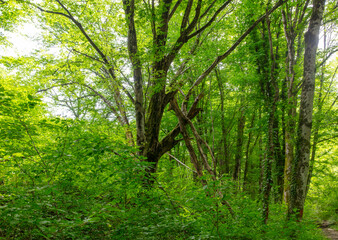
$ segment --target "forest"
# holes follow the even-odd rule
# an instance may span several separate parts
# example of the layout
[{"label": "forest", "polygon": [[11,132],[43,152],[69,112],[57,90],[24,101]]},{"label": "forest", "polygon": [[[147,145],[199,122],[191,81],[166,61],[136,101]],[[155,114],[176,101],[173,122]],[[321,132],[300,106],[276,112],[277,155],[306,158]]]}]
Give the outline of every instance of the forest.
[{"label": "forest", "polygon": [[283,240],[296,239],[311,240],[338,239],[338,72],[338,2],[333,0],[82,0],[0,0],[0,240],[52,239],[149,239],[159,240],[212,239]]}]

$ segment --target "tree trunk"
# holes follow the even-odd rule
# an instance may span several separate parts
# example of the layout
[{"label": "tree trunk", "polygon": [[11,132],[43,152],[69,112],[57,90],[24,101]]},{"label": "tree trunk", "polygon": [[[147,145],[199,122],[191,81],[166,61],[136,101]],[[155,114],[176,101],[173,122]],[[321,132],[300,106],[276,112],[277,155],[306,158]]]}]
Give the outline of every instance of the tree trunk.
[{"label": "tree trunk", "polygon": [[288,204],[290,197],[291,170],[294,157],[294,140],[296,121],[295,122],[296,115],[296,111],[297,101],[294,95],[295,93],[295,73],[294,69],[295,63],[295,39],[297,34],[292,27],[289,26],[292,21],[292,15],[288,15],[283,11],[282,11],[284,30],[287,43],[287,53],[286,64],[287,68],[286,73],[286,84],[282,86],[287,87],[287,95],[284,104],[286,108],[287,116],[285,120],[285,155],[284,178],[284,201]]},{"label": "tree trunk", "polygon": [[286,108],[287,116],[285,120],[285,155],[284,178],[284,201],[288,204],[290,197],[291,170],[294,157],[294,140],[296,121],[295,123],[296,113],[296,107],[297,103],[294,94],[295,89],[293,84],[294,80],[294,76],[295,74],[293,69],[294,67],[294,57],[295,53],[293,39],[288,39],[288,55],[287,60],[288,64],[287,91]]},{"label": "tree trunk", "polygon": [[222,83],[219,69],[215,68],[215,74],[217,81],[220,95],[221,105],[221,123],[222,135],[223,151],[223,155],[220,159],[219,166],[220,164],[220,173],[221,175],[225,173],[228,174],[229,172],[229,148],[227,140],[227,133],[225,123],[224,100],[225,102],[224,90],[223,83]]},{"label": "tree trunk", "polygon": [[[282,130],[286,133],[283,137],[285,144],[284,149],[285,147],[284,186],[284,201],[288,204],[290,197],[290,187],[292,167],[294,158],[296,119],[297,112],[296,111],[297,106],[296,77],[294,68],[301,51],[300,43],[301,45],[301,34],[304,29],[305,12],[310,1],[311,0],[300,0],[296,6],[292,6],[286,5],[282,12],[284,31],[287,43],[286,76],[286,83],[282,85],[288,89],[281,90],[286,94],[284,105],[287,116],[285,119],[285,128]],[[298,43],[297,56],[296,58],[295,43],[298,34]]]},{"label": "tree trunk", "polygon": [[144,147],[145,137],[145,116],[143,98],[143,86],[142,67],[141,62],[138,56],[138,45],[136,31],[134,21],[135,5],[134,0],[124,0],[123,3],[125,10],[126,19],[128,27],[128,51],[130,60],[131,60],[133,71],[135,99],[134,103],[135,109],[136,126],[137,134],[137,146],[140,147],[140,152],[141,154]]},{"label": "tree trunk", "polygon": [[315,86],[316,56],[319,38],[320,27],[325,5],[325,0],[313,0],[313,8],[308,30],[305,34],[305,48],[304,61],[303,84],[300,105],[300,112],[297,133],[296,152],[295,161],[293,166],[291,188],[291,197],[288,209],[289,216],[292,214],[296,214],[297,219],[301,221],[303,214],[303,210],[306,194],[306,189],[309,169],[310,151],[310,146],[312,122],[313,102]]},{"label": "tree trunk", "polygon": [[[277,104],[279,100],[279,91],[277,81],[276,60],[278,57],[278,44],[276,48],[276,53],[274,52],[271,29],[270,26],[270,20],[267,16],[266,21],[267,33],[267,37],[265,35],[265,25],[263,25],[262,37],[264,40],[268,37],[269,48],[270,52],[270,61],[266,60],[261,67],[265,68],[270,67],[270,71],[267,70],[263,71],[264,75],[261,84],[262,84],[261,88],[265,90],[264,92],[265,102],[265,112],[267,112],[269,117],[268,122],[267,147],[267,154],[264,160],[263,165],[264,169],[263,196],[263,214],[264,222],[266,225],[269,215],[269,202],[271,189],[273,180],[272,175],[272,162],[275,160],[276,165],[278,165],[278,159],[279,155],[278,148],[280,148],[278,131],[277,108]],[[265,41],[264,41],[262,46],[266,45]],[[267,51],[265,46],[264,48],[266,52]]]},{"label": "tree trunk", "polygon": [[280,204],[283,200],[283,196],[284,178],[284,162],[285,162],[281,146],[279,139],[280,134],[279,133],[279,121],[277,116],[275,116],[273,126],[274,144],[275,158],[275,162],[276,182],[276,188],[277,188],[275,196],[275,202]]},{"label": "tree trunk", "polygon": [[235,163],[233,175],[233,180],[238,182],[238,184],[240,180],[241,164],[242,154],[242,150],[244,138],[244,130],[246,118],[245,117],[244,110],[242,109],[238,120],[237,135],[237,141],[235,159]]},{"label": "tree trunk", "polygon": [[[243,185],[242,189],[243,191],[247,190],[245,189],[247,184],[247,177],[249,169],[249,160],[250,152],[251,154],[250,148],[252,137],[255,118],[255,112],[254,112],[251,119],[250,130],[246,146],[245,158],[245,162],[243,178]],[[252,148],[253,149],[254,145]]]}]

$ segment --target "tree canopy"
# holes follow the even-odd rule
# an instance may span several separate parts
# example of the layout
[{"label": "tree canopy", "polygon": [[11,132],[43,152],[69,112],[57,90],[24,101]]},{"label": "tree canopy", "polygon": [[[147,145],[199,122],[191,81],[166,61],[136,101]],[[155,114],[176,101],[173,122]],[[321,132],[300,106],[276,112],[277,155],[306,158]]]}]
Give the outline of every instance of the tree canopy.
[{"label": "tree canopy", "polygon": [[5,37],[8,32],[20,33],[20,26],[37,28],[38,32],[34,39],[37,47],[28,54],[16,56],[0,56],[0,117],[1,133],[0,164],[0,237],[11,239],[276,239],[324,239],[314,224],[326,220],[333,224],[337,221],[337,98],[338,4],[332,0],[221,1],[217,0],[85,0],[81,1],[63,0],[0,0],[0,43],[4,49],[12,44]]}]

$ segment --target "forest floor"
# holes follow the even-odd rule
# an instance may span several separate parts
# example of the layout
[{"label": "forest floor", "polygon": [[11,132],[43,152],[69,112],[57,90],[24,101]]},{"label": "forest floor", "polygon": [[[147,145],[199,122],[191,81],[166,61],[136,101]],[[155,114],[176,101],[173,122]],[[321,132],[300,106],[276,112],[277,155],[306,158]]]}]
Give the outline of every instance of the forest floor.
[{"label": "forest floor", "polygon": [[323,228],[323,232],[325,236],[329,239],[336,240],[338,240],[338,231],[331,228]]},{"label": "forest floor", "polygon": [[332,228],[329,227],[333,224],[329,224],[328,222],[325,222],[321,224],[321,227],[324,234],[328,239],[337,240],[338,240],[338,231]]}]

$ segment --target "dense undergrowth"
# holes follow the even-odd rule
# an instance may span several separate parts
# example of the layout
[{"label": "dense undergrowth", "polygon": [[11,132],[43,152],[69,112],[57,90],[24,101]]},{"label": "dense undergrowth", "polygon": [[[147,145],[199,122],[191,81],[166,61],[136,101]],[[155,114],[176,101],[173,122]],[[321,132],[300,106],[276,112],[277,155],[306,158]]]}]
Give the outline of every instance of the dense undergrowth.
[{"label": "dense undergrowth", "polygon": [[[271,206],[269,223],[265,226],[261,217],[260,202],[243,193],[239,193],[229,179],[223,178],[216,182],[208,180],[208,185],[204,186],[194,179],[190,170],[174,164],[169,172],[160,166],[155,181],[151,187],[147,186],[144,172],[148,165],[136,156],[134,148],[127,147],[116,137],[112,138],[108,129],[99,125],[89,128],[84,128],[84,122],[55,119],[51,121],[40,121],[40,128],[34,133],[35,145],[40,150],[38,154],[31,144],[23,144],[25,138],[18,138],[6,147],[8,153],[11,148],[13,153],[3,157],[1,163],[1,172],[3,180],[0,190],[0,239],[290,239],[290,235],[297,239],[322,239],[320,232],[316,228],[315,221],[304,221],[300,223],[285,220],[285,208],[277,204]],[[232,216],[226,206],[222,205],[222,200],[228,200],[235,214]],[[48,135],[39,135],[39,131],[50,130]],[[215,194],[216,189],[222,192],[222,198]]]},{"label": "dense undergrowth", "polygon": [[[0,166],[0,239],[170,239],[291,239],[323,239],[316,225],[319,219],[334,215],[329,213],[329,208],[337,209],[332,201],[336,193],[333,188],[327,189],[316,188],[310,194],[307,212],[312,212],[302,222],[286,221],[285,206],[273,203],[270,208],[270,218],[267,225],[263,224],[260,198],[257,192],[241,192],[229,177],[221,177],[216,181],[206,178],[207,185],[202,185],[200,179],[195,179],[191,170],[164,157],[160,163],[156,175],[150,182],[146,177],[145,169],[150,166],[137,155],[137,149],[127,146],[122,129],[105,119],[90,122],[42,116],[38,114],[42,109],[37,107],[39,100],[34,98],[26,92],[12,91],[3,91],[0,124],[5,131],[1,131]],[[230,213],[224,201],[228,201],[234,213]],[[326,207],[320,209],[321,203],[326,201]],[[317,177],[319,186],[321,179]]]}]

